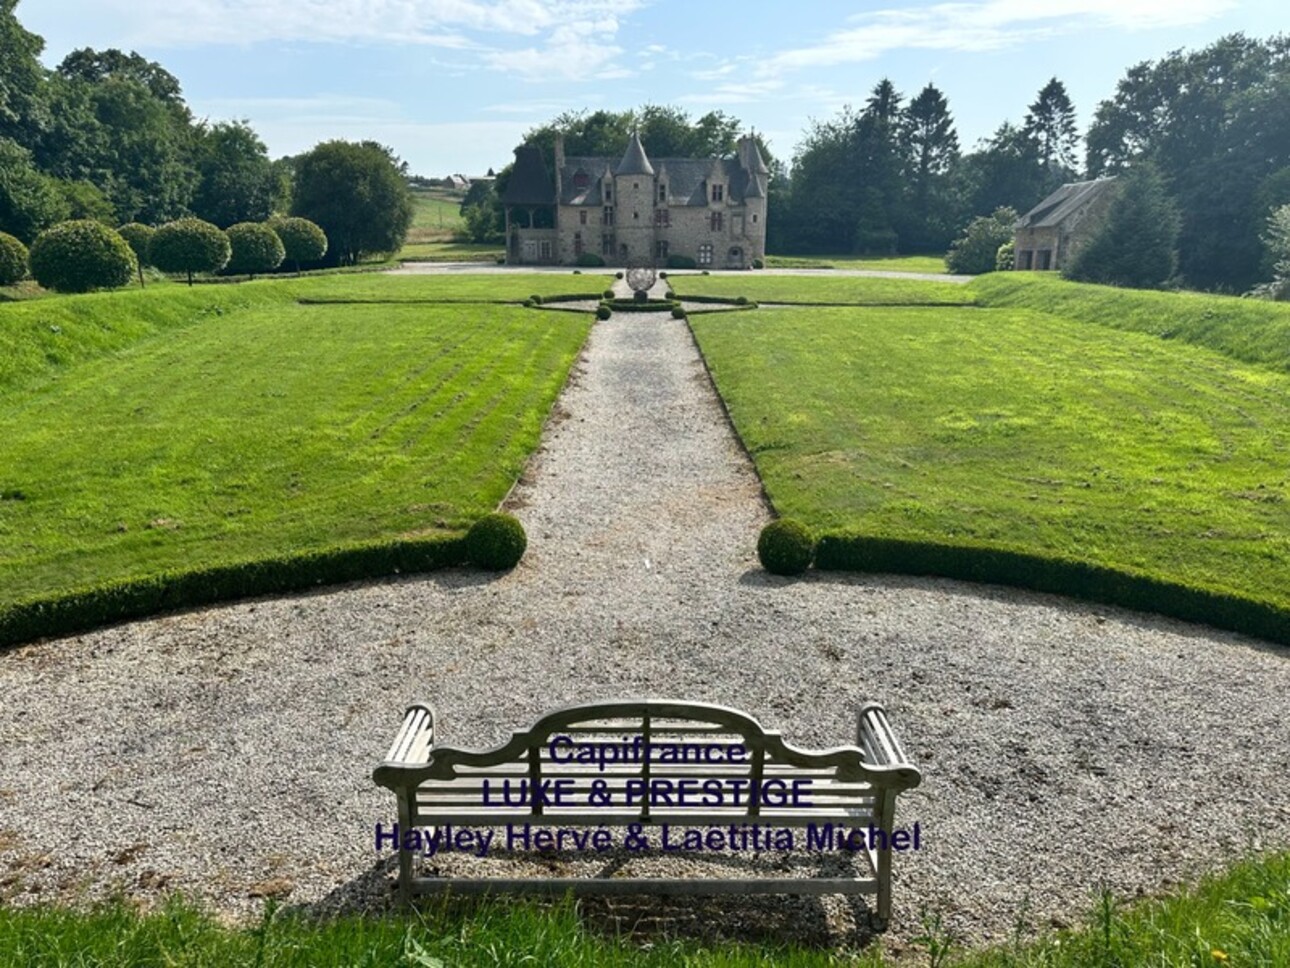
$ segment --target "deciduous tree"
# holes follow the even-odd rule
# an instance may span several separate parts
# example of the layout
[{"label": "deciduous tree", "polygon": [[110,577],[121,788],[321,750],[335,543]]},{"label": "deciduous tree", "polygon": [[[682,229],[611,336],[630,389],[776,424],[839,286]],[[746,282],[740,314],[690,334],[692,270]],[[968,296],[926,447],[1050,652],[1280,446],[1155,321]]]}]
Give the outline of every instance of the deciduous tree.
[{"label": "deciduous tree", "polygon": [[322,228],[329,241],[328,257],[338,264],[355,264],[366,253],[394,253],[403,245],[413,214],[411,196],[405,181],[386,152],[374,147],[337,140],[322,143],[300,158],[296,170],[292,214],[308,218]]}]

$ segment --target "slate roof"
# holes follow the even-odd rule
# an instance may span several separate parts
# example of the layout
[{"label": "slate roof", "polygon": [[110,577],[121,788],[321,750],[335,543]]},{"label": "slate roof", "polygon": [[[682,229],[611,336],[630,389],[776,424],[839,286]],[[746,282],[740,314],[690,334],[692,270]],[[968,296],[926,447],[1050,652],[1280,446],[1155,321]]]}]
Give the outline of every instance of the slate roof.
[{"label": "slate roof", "polygon": [[506,205],[554,205],[555,188],[554,181],[546,166],[541,149],[534,146],[523,145],[515,149],[516,159],[507,188],[502,200]]},{"label": "slate roof", "polygon": [[650,162],[641,143],[638,132],[633,131],[629,144],[623,157],[614,172],[618,175],[654,175],[655,171]]},{"label": "slate roof", "polygon": [[1094,180],[1068,183],[1057,189],[1019,219],[1014,228],[1036,228],[1057,227],[1069,217],[1108,191],[1116,183],[1114,176]]},{"label": "slate roof", "polygon": [[[668,158],[656,159],[651,163],[641,148],[640,155],[649,171],[625,172],[622,166],[634,152],[631,145],[623,160],[605,157],[567,156],[560,170],[560,205],[598,207],[605,205],[602,188],[605,178],[615,175],[640,174],[658,178],[666,189],[668,206],[708,206],[710,177],[715,170],[726,185],[726,198],[738,204],[747,198],[765,198],[766,174],[753,175],[743,168],[738,159]],[[541,150],[523,145],[516,150],[516,161],[503,203],[524,205],[553,204],[555,200],[555,184],[553,176],[547,171]],[[575,178],[581,172],[587,176],[588,184],[581,188],[575,186]],[[634,137],[634,145],[640,141]]]}]

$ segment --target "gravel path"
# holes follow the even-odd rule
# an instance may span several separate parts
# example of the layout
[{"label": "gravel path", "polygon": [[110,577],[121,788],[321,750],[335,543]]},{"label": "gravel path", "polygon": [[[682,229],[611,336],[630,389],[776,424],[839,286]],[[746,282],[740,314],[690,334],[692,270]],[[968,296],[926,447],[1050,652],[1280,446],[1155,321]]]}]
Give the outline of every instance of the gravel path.
[{"label": "gravel path", "polygon": [[[1290,668],[1286,651],[1180,623],[1009,590],[930,580],[825,574],[794,581],[768,577],[755,565],[754,538],[767,517],[757,479],[728,428],[685,324],[660,315],[619,315],[596,327],[531,465],[510,499],[530,533],[530,551],[517,570],[499,578],[461,570],[195,611],[0,653],[0,897],[17,903],[102,896],[117,887],[145,901],[178,888],[236,916],[254,913],[266,895],[322,910],[383,903],[389,861],[373,853],[372,825],[393,820],[393,797],[369,780],[411,698],[434,701],[447,744],[492,745],[556,705],[634,694],[667,694],[740,706],[804,747],[850,741],[856,706],[879,699],[926,779],[901,801],[899,822],[921,824],[925,849],[897,858],[892,946],[918,933],[919,907],[941,912],[949,928],[976,942],[1008,936],[1019,917],[1030,928],[1071,922],[1088,909],[1101,882],[1122,893],[1154,892],[1251,848],[1290,846]],[[684,905],[669,924],[833,943],[858,942],[851,911],[837,899],[733,901]]]}]

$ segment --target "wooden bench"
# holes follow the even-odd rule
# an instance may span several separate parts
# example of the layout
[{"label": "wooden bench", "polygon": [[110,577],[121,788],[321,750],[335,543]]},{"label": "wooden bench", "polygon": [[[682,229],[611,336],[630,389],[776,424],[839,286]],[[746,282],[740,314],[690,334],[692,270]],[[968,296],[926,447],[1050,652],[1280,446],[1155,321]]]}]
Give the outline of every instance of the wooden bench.
[{"label": "wooden bench", "polygon": [[[717,705],[658,699],[640,699],[568,707],[549,714],[496,749],[479,751],[435,746],[436,717],[429,703],[411,705],[386,759],[373,772],[375,782],[396,792],[398,826],[387,831],[386,845],[399,848],[399,897],[406,903],[416,892],[525,892],[597,894],[876,894],[876,925],[884,928],[890,917],[891,851],[910,848],[910,832],[893,827],[896,794],[919,784],[921,775],[905,756],[881,705],[867,704],[858,712],[856,745],[813,751],[796,749],[745,713]],[[796,849],[820,849],[826,835],[842,853],[855,855],[852,877],[770,876],[681,878],[655,877],[435,877],[414,875],[415,836],[462,827],[528,830],[534,826],[573,830],[589,831],[635,830],[666,838],[671,832],[733,827],[740,829],[788,830]]]}]

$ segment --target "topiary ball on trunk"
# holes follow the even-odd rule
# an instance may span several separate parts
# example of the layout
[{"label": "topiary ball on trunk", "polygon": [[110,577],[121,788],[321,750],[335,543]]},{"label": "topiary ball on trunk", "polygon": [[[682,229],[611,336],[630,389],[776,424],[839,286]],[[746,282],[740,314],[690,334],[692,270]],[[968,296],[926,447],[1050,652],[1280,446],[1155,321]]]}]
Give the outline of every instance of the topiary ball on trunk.
[{"label": "topiary ball on trunk", "polygon": [[285,258],[285,247],[277,233],[268,224],[246,222],[233,225],[226,230],[230,245],[230,258],[225,268],[226,273],[253,276],[258,273],[268,273],[279,267]]},{"label": "topiary ball on trunk", "polygon": [[57,224],[39,235],[29,251],[29,264],[32,275],[43,288],[64,293],[82,293],[100,289],[118,288],[129,283],[137,270],[137,260],[129,245],[118,233],[94,220],[74,220]]},{"label": "topiary ball on trunk", "polygon": [[495,571],[510,570],[520,561],[527,547],[527,539],[522,524],[513,515],[497,512],[488,514],[473,524],[466,536],[466,552],[468,560],[480,568]]},{"label": "topiary ball on trunk", "polygon": [[758,555],[764,570],[777,575],[797,575],[803,573],[810,565],[814,556],[815,538],[807,527],[794,519],[783,518],[772,522],[762,529],[758,542]]}]

